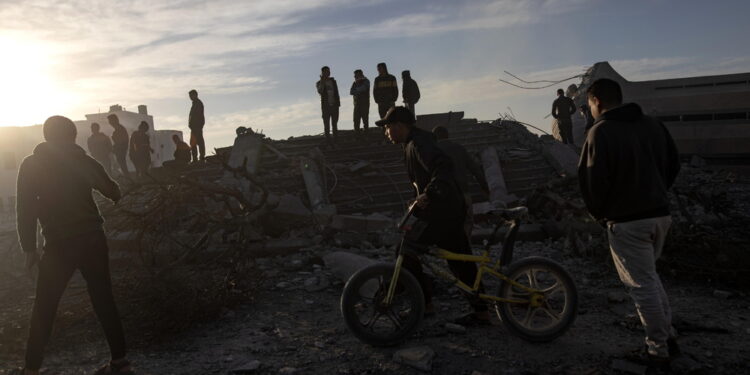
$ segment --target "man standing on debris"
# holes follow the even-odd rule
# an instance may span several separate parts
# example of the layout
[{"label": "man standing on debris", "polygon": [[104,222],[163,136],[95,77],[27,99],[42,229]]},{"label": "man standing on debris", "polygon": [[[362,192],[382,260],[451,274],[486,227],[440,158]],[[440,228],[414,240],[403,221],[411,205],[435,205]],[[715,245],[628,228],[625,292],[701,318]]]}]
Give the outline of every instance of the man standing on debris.
[{"label": "man standing on debris", "polygon": [[621,88],[614,80],[598,79],[588,89],[588,103],[596,122],[587,135],[579,163],[579,181],[583,197],[592,216],[606,223],[611,254],[621,280],[629,289],[646,333],[645,342],[649,359],[663,364],[678,353],[674,330],[671,324],[671,310],[667,295],[657,272],[655,263],[661,254],[671,222],[667,192],[674,182],[680,168],[677,148],[666,127],[656,119],[645,115],[637,104],[631,103],[623,105]]},{"label": "man standing on debris", "polygon": [[359,132],[360,128],[360,121],[362,121],[364,131],[367,132],[369,124],[369,116],[370,96],[369,92],[370,88],[370,82],[364,75],[361,69],[354,70],[354,81],[350,90],[350,93],[353,97],[353,102],[354,106],[353,115],[354,126],[355,132]]},{"label": "man standing on debris", "polygon": [[172,135],[172,139],[175,144],[175,150],[173,154],[175,160],[170,160],[163,162],[162,166],[166,168],[179,169],[186,166],[190,163],[191,154],[191,150],[189,145],[180,139],[182,138],[176,134]]},{"label": "man standing on debris", "polygon": [[113,147],[113,151],[121,173],[124,178],[130,178],[126,160],[129,144],[129,136],[126,128],[119,123],[118,117],[114,114],[110,114],[107,118],[109,123],[114,129],[111,136]]},{"label": "man standing on debris", "polygon": [[[108,199],[117,202],[121,196],[119,187],[107,174],[102,166],[75,144],[76,128],[72,121],[62,116],[53,116],[46,120],[43,126],[45,142],[37,145],[32,154],[24,159],[19,169],[17,184],[17,227],[20,245],[26,256],[26,268],[30,272],[37,263],[39,270],[28,338],[24,374],[37,374],[42,364],[44,348],[49,340],[59,301],[73,273],[79,269],[86,282],[92,305],[105,333],[113,359],[96,374],[132,374],[129,362],[125,359],[126,348],[123,330],[111,289],[107,242],[102,226],[103,221],[92,195],[92,190],[96,190]],[[44,247],[41,259],[37,253],[37,221],[41,224],[44,241]]]},{"label": "man standing on debris", "polygon": [[[189,97],[192,103],[189,115],[189,127],[191,131],[191,135],[190,142],[192,158],[192,162],[205,161],[205,142],[203,133],[203,129],[205,124],[204,107],[203,103],[198,97],[198,92],[194,89],[189,91]],[[197,158],[200,153],[200,159]]]},{"label": "man standing on debris", "polygon": [[339,116],[340,98],[337,84],[334,78],[330,76],[330,68],[324,65],[321,70],[320,80],[316,82],[316,88],[321,100],[321,108],[324,125],[324,131],[327,143],[332,144],[330,134],[332,131],[334,143],[337,138],[337,124]]},{"label": "man standing on debris", "polygon": [[409,69],[402,72],[402,95],[404,106],[412,112],[416,117],[415,108],[415,104],[419,101],[420,97],[420,93],[418,85],[415,80],[411,78]]},{"label": "man standing on debris", "polygon": [[385,63],[383,61],[376,66],[379,74],[374,81],[373,95],[374,99],[378,105],[378,110],[381,120],[385,116],[389,109],[394,106],[398,97],[398,88],[396,79],[393,75],[389,74]]},{"label": "man standing on debris", "polygon": [[553,102],[551,114],[556,121],[560,136],[564,144],[574,144],[573,137],[571,116],[576,112],[576,106],[572,99],[565,96],[563,89],[558,89],[557,92],[558,98]]},{"label": "man standing on debris", "polygon": [[88,149],[93,158],[100,163],[108,174],[111,174],[111,165],[112,143],[106,135],[100,132],[100,125],[97,123],[91,123],[91,129],[92,133],[87,142]]},{"label": "man standing on debris", "polygon": [[[466,211],[462,192],[456,179],[451,160],[437,145],[432,134],[415,126],[415,117],[406,107],[392,107],[381,120],[377,121],[375,125],[385,127],[385,134],[392,143],[404,145],[405,160],[408,173],[417,195],[415,216],[419,219],[413,228],[406,236],[405,241],[423,245],[435,244],[440,247],[461,254],[471,254],[469,242],[463,229]],[[423,272],[421,263],[415,254],[405,252],[404,265],[419,281],[424,293],[426,304],[425,314],[434,314],[434,307],[432,303],[432,282]],[[486,304],[469,297],[475,311],[457,320],[459,324],[489,324],[489,314]],[[448,261],[451,271],[462,281],[470,285],[474,282],[477,272],[476,265],[470,262]]]},{"label": "man standing on debris", "polygon": [[455,178],[460,188],[463,193],[466,206],[466,216],[464,224],[464,231],[470,241],[474,223],[473,218],[473,204],[468,186],[468,174],[471,174],[480,186],[484,193],[489,195],[489,188],[482,168],[467,151],[464,147],[448,139],[449,135],[448,129],[442,126],[433,127],[433,134],[437,141],[437,145],[444,153],[450,157],[454,168]]},{"label": "man standing on debris", "polygon": [[150,139],[148,134],[149,124],[143,120],[139,126],[138,130],[131,135],[130,144],[130,149],[129,154],[132,162],[136,170],[136,177],[141,178],[145,177],[151,164],[151,158],[150,154],[155,151],[150,146]]}]

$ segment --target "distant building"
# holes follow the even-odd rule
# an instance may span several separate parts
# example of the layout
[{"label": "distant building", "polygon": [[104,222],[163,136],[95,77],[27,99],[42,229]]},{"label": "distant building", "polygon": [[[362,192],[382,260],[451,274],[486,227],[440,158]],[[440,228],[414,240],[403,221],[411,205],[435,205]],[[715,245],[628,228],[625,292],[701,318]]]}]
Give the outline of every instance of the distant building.
[{"label": "distant building", "polygon": [[[574,87],[576,105],[584,104],[586,96],[585,91],[592,82],[601,78],[608,78],[616,81],[621,85],[625,102],[634,102],[640,105],[646,114],[658,117],[667,126],[676,142],[681,154],[693,154],[712,157],[728,156],[737,157],[750,155],[750,73],[731,74],[634,82],[628,81],[612,68],[608,62],[598,62],[587,71],[580,86]],[[580,116],[575,116],[574,131],[577,145],[582,143],[585,120]]]},{"label": "distant building", "polygon": [[[111,137],[112,129],[107,120],[107,115],[116,114],[124,127],[132,134],[138,127],[142,120],[149,124],[151,147],[155,150],[151,157],[153,167],[161,166],[164,161],[173,159],[173,154],[175,147],[172,137],[176,133],[182,140],[182,131],[172,130],[154,130],[154,123],[153,116],[149,115],[145,105],[138,106],[138,112],[126,111],[121,105],[112,105],[108,112],[103,113],[85,114],[86,120],[74,121],[78,132],[76,143],[87,151],[87,140],[91,133],[91,124],[95,122],[100,123],[101,132]],[[19,165],[24,158],[32,153],[35,146],[43,141],[42,124],[24,127],[0,127],[0,215],[12,212],[15,208],[16,181]],[[134,169],[129,159],[128,160],[132,172]]]}]

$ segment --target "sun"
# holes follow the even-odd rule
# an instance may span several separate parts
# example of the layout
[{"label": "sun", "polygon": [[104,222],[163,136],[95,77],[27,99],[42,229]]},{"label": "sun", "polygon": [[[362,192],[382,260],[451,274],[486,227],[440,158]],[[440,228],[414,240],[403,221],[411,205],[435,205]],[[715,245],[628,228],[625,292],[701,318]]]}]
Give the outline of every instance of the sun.
[{"label": "sun", "polygon": [[0,126],[22,126],[38,124],[51,115],[64,113],[72,98],[66,94],[59,85],[60,79],[55,73],[55,68],[59,68],[61,61],[55,56],[59,56],[52,45],[41,42],[20,37],[4,35],[0,34],[0,51],[3,51],[3,57],[0,61],[0,101],[3,107],[3,112],[0,116]]}]

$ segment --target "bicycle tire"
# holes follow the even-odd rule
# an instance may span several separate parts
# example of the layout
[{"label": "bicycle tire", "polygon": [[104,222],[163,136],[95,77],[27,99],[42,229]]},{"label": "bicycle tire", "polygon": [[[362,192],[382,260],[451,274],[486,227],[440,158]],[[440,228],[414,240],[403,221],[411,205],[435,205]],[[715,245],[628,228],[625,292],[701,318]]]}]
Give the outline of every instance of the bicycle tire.
[{"label": "bicycle tire", "polygon": [[[375,346],[389,346],[397,344],[402,341],[417,328],[421,321],[423,316],[425,305],[422,289],[416,278],[403,267],[400,272],[397,288],[397,293],[391,306],[384,307],[378,303],[384,299],[393,274],[394,264],[376,264],[367,267],[357,272],[347,281],[342,294],[340,305],[341,312],[345,323],[350,332],[362,342]],[[400,326],[396,326],[393,316],[386,313],[374,318],[375,323],[383,316],[395,324],[392,332],[376,333],[371,328],[361,320],[357,310],[362,309],[361,301],[367,302],[368,298],[372,300],[373,310],[373,317],[377,311],[387,310],[393,313],[393,308],[405,301],[409,308],[396,313],[396,320],[400,320],[404,311],[407,315]],[[372,292],[372,299],[362,294]]]},{"label": "bicycle tire", "polygon": [[[533,307],[529,304],[507,303],[497,303],[496,312],[510,332],[530,342],[546,342],[551,341],[563,334],[572,324],[576,319],[578,303],[578,295],[573,279],[561,265],[549,259],[541,257],[528,257],[511,264],[506,274],[508,278],[527,286],[534,280],[535,288],[548,289],[549,293],[544,293],[544,307]],[[559,306],[557,284],[549,285],[549,280],[544,280],[547,285],[540,285],[537,274],[543,272],[554,276],[560,284],[564,300],[557,320],[554,316],[556,312],[552,305]],[[516,298],[525,293],[507,281],[501,281],[498,294],[501,298]],[[557,321],[541,328],[535,329],[529,326],[536,317],[539,310],[546,311],[547,316]],[[526,310],[523,320],[519,320],[514,310],[523,309],[525,305]],[[522,277],[528,282],[518,279]],[[530,272],[533,277],[528,277]]]}]

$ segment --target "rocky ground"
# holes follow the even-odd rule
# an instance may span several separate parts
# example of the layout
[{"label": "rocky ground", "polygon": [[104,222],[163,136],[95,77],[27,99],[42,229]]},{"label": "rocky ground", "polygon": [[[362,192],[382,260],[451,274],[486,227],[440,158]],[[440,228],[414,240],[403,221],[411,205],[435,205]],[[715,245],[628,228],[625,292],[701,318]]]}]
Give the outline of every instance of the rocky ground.
[{"label": "rocky ground", "polygon": [[[563,241],[522,243],[517,246],[516,259],[532,255],[543,255],[561,262],[573,275],[579,290],[579,315],[572,328],[564,335],[551,343],[531,344],[511,335],[496,318],[493,327],[446,328],[446,323],[468,311],[468,306],[455,289],[443,284],[436,288],[438,316],[426,320],[416,334],[397,347],[375,348],[361,343],[348,332],[342,320],[338,306],[343,284],[323,262],[323,256],[339,249],[320,246],[303,249],[291,255],[253,260],[250,268],[258,277],[252,297],[230,309],[225,309],[218,318],[197,324],[177,334],[151,342],[130,331],[131,356],[138,374],[222,374],[233,373],[266,374],[390,374],[395,373],[476,374],[577,374],[644,373],[644,369],[619,360],[622,354],[641,345],[643,333],[630,301],[624,293],[609,259],[601,255],[590,257],[570,256]],[[699,363],[707,374],[745,374],[750,353],[750,300],[743,291],[705,282],[676,280],[667,274],[665,284],[671,299],[683,350],[692,363]],[[107,358],[107,348],[88,302],[82,280],[74,279],[59,310],[57,328],[48,350],[44,374],[89,374]],[[20,271],[21,256],[5,253],[0,284],[0,375],[22,363],[22,350],[33,293],[31,281]],[[392,259],[392,249],[347,249],[374,259]]]}]

